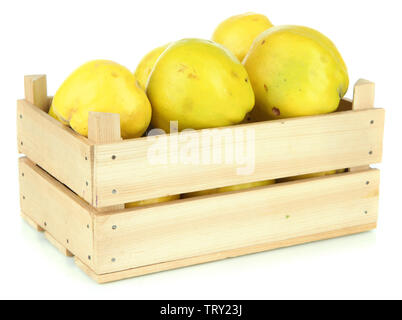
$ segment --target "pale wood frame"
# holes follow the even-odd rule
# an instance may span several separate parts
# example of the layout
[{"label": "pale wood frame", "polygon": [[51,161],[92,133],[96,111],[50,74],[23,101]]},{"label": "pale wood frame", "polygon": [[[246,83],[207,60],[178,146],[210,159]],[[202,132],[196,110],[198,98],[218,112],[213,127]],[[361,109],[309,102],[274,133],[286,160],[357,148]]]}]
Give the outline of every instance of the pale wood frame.
[{"label": "pale wood frame", "polygon": [[[209,170],[193,168],[187,169],[170,167],[169,172],[158,168],[151,170],[161,184],[156,192],[149,187],[157,180],[146,180],[144,176],[150,174],[144,152],[152,141],[143,138],[121,141],[118,115],[92,113],[89,122],[89,138],[82,137],[47,114],[51,99],[47,97],[45,76],[26,76],[25,81],[25,99],[18,101],[17,115],[19,152],[28,156],[19,160],[22,217],[38,231],[43,232],[48,240],[66,256],[74,256],[77,265],[98,282],[103,283],[139,275],[319,240],[370,230],[376,227],[378,211],[379,170],[370,169],[369,164],[381,162],[384,121],[384,109],[374,109],[374,83],[359,79],[354,89],[354,101],[342,100],[338,112],[333,114],[243,125],[256,130],[259,149],[270,147],[269,152],[257,155],[258,172],[247,178],[234,176],[231,167],[218,166]],[[350,167],[349,172],[329,176],[267,186],[248,190],[180,200],[132,209],[123,209],[126,202],[241,183],[341,168]],[[284,146],[291,150],[293,159],[288,159],[280,152]],[[129,173],[132,169],[147,173],[141,177]],[[268,145],[265,141],[275,138],[275,143]],[[111,197],[110,188],[119,190]]]}]

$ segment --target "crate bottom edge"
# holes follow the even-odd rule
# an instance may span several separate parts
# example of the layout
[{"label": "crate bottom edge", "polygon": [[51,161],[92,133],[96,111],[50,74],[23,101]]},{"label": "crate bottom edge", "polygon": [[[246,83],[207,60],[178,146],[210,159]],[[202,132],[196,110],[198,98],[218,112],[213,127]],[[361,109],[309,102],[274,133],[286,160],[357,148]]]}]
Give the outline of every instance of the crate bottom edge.
[{"label": "crate bottom edge", "polygon": [[98,274],[92,269],[84,263],[78,257],[74,257],[76,265],[84,272],[94,280],[100,284],[112,282],[159,272],[205,263],[256,253],[282,248],[323,240],[345,236],[364,232],[376,229],[378,223],[373,223],[365,224],[309,235],[256,245],[246,247],[227,250],[215,253],[213,253],[170,261],[123,270],[110,273]]}]

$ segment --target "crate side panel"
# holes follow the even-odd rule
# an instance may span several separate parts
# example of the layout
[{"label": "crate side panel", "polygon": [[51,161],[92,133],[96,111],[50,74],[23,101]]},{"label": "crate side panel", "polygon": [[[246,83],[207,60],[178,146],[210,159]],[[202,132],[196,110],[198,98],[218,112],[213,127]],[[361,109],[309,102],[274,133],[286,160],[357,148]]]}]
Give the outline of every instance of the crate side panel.
[{"label": "crate side panel", "polygon": [[82,137],[76,134],[69,128],[63,125],[41,110],[23,99],[17,103],[18,109],[17,116],[18,138],[18,146],[19,152],[24,154],[30,159],[83,198],[88,202],[92,204],[92,178],[91,165],[92,157],[90,144]]},{"label": "crate side panel", "polygon": [[20,191],[21,211],[55,239],[58,243],[90,265],[92,265],[92,259],[88,261],[88,256],[93,256],[93,220],[89,205],[28,159],[24,157],[19,159],[19,169]]},{"label": "crate side panel", "polygon": [[158,272],[180,268],[198,264],[206,263],[234,257],[287,247],[317,241],[369,231],[376,228],[376,223],[369,223],[371,224],[362,225],[326,232],[274,242],[228,250],[216,253],[209,254],[165,262],[109,273],[102,274],[98,274],[76,257],[75,260],[76,264],[89,276],[99,283],[106,283],[144,275]]},{"label": "crate side panel", "polygon": [[[382,109],[362,111],[349,111],[320,116],[297,118],[221,128],[219,132],[233,128],[246,135],[250,134],[255,144],[245,144],[244,141],[233,139],[233,143],[204,145],[200,139],[197,150],[201,164],[184,164],[180,161],[175,162],[174,150],[179,150],[179,160],[189,143],[186,139],[174,139],[177,135],[170,135],[167,148],[161,159],[167,159],[167,163],[155,163],[155,159],[150,161],[149,154],[159,142],[166,143],[158,137],[151,137],[95,146],[94,153],[96,183],[95,190],[97,201],[94,205],[100,207],[176,194],[264,180],[377,163],[381,161],[384,113]],[[223,155],[223,164],[205,164],[201,155],[212,155],[216,154],[224,155],[228,147],[235,151],[240,150],[240,155],[246,155],[242,162],[234,159],[233,163],[227,163]],[[239,172],[240,167],[243,171]]]},{"label": "crate side panel", "polygon": [[95,245],[98,264],[94,270],[99,274],[214,253],[244,247],[265,244],[334,231],[341,229],[376,223],[378,197],[379,173],[376,169],[363,172],[349,173],[263,187],[250,190],[183,200],[147,207],[128,210],[111,214],[95,214]]}]

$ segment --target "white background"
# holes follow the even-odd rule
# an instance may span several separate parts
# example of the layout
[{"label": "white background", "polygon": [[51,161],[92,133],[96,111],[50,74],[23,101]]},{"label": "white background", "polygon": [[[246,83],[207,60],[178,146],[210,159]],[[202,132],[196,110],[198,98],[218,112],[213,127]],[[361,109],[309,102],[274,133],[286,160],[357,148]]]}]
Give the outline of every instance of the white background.
[{"label": "white background", "polygon": [[[402,271],[401,148],[402,109],[401,100],[402,63],[401,36],[402,29],[400,1],[356,1],[283,0],[271,1],[206,1],[117,1],[43,1],[0,1],[0,28],[1,158],[0,298],[111,298],[150,299],[207,298],[211,299],[324,298],[402,298]],[[85,61],[99,58],[112,59],[134,70],[140,58],[152,48],[177,39],[188,37],[209,38],[218,23],[230,15],[253,11],[266,14],[274,24],[302,24],[318,29],[334,41],[347,63],[352,84],[359,78],[365,78],[376,82],[376,106],[387,109],[383,164],[379,166],[382,170],[379,223],[377,231],[268,252],[126,280],[106,285],[97,285],[75,266],[73,260],[62,256],[38,233],[25,224],[19,216],[19,201],[15,118],[16,99],[23,97],[23,75],[28,74],[47,73],[49,94],[53,94],[66,76]],[[351,98],[351,88],[346,96]]]}]

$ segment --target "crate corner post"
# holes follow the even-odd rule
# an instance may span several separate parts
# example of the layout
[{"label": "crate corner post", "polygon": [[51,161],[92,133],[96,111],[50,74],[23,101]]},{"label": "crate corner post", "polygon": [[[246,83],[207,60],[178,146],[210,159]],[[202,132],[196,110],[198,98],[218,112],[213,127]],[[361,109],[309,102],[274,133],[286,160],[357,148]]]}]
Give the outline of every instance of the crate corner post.
[{"label": "crate corner post", "polygon": [[360,79],[354,84],[352,110],[359,110],[370,109],[374,108],[375,92],[375,83],[364,79]]},{"label": "crate corner post", "polygon": [[45,112],[48,112],[49,108],[49,100],[47,94],[47,78],[45,74],[41,75],[28,75],[24,76],[24,84],[25,100],[36,106]]},{"label": "crate corner post", "polygon": [[99,198],[97,192],[97,179],[96,144],[103,144],[121,141],[120,115],[113,113],[93,112],[89,112],[88,127],[88,139],[94,143],[93,176],[93,193],[94,205],[98,210],[103,212],[124,209],[124,204],[120,204],[112,206],[106,207],[98,206],[98,202]]},{"label": "crate corner post", "polygon": [[98,283],[103,283],[97,278],[102,277],[97,274],[97,267],[98,255],[96,241],[98,235],[97,230],[97,213],[107,213],[118,210],[124,209],[125,205],[121,204],[104,207],[98,206],[97,177],[96,172],[97,168],[96,161],[96,147],[97,145],[110,143],[122,140],[121,136],[120,119],[120,115],[113,113],[93,112],[89,112],[88,123],[88,139],[93,145],[93,156],[92,169],[93,175],[92,179],[93,191],[93,219],[94,253],[93,265],[89,266],[84,262],[76,257],[75,262],[77,266]]},{"label": "crate corner post", "polygon": [[[373,82],[363,79],[359,79],[355,84],[353,89],[353,93],[352,110],[356,111],[361,110],[374,109],[375,84]],[[370,165],[361,166],[349,168],[349,171],[352,172],[362,171],[370,169]],[[372,151],[367,151],[370,152]]]}]

